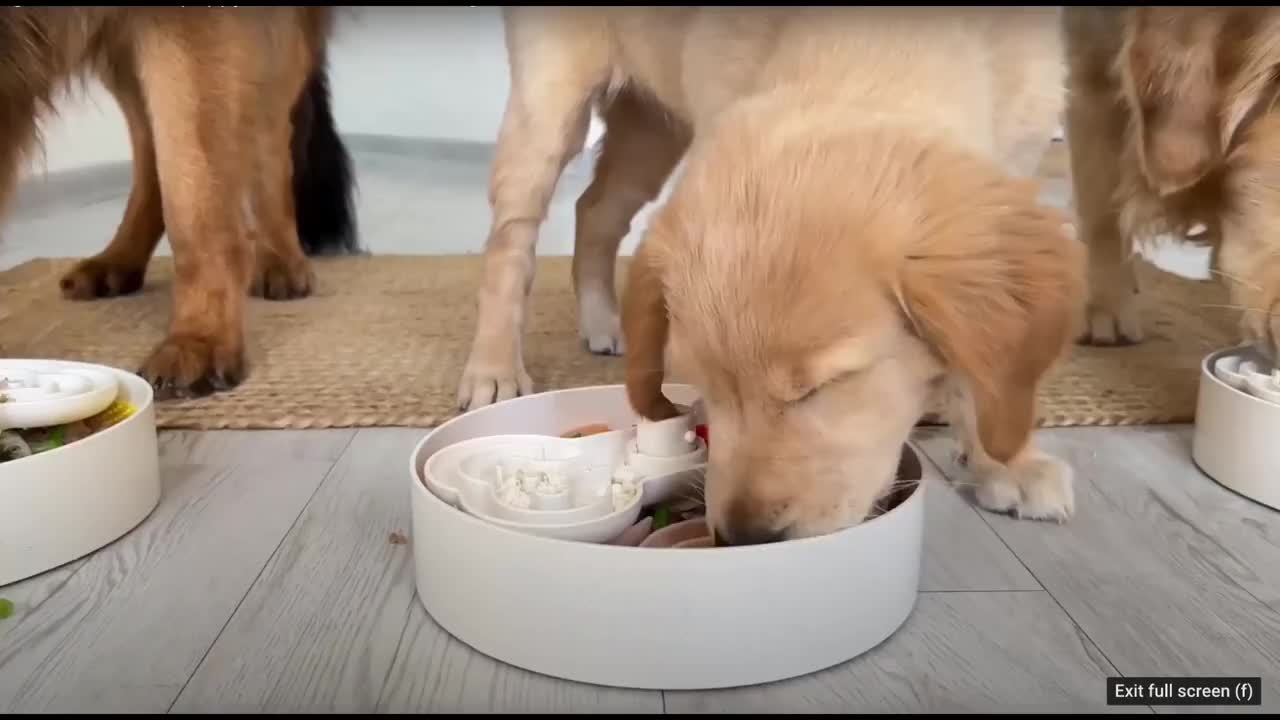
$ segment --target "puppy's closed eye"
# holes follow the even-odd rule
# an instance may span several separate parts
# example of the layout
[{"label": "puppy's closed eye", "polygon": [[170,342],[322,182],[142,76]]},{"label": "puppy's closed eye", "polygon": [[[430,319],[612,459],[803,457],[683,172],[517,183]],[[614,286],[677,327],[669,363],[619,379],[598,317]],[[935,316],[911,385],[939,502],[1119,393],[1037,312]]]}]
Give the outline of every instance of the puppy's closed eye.
[{"label": "puppy's closed eye", "polygon": [[801,392],[798,397],[793,398],[786,403],[792,406],[800,405],[816,396],[818,392],[822,389],[822,386],[815,386]]},{"label": "puppy's closed eye", "polygon": [[809,350],[791,354],[794,362],[785,371],[774,376],[775,397],[785,406],[796,406],[812,400],[823,392],[841,386],[869,368],[873,361],[874,340],[871,335],[859,334],[840,339],[828,344],[819,344],[820,350]]},{"label": "puppy's closed eye", "polygon": [[786,404],[792,406],[798,406],[818,396],[819,393],[833,388],[852,379],[859,373],[861,369],[851,369],[837,374],[817,383],[796,388],[792,393],[791,399],[787,400]]}]

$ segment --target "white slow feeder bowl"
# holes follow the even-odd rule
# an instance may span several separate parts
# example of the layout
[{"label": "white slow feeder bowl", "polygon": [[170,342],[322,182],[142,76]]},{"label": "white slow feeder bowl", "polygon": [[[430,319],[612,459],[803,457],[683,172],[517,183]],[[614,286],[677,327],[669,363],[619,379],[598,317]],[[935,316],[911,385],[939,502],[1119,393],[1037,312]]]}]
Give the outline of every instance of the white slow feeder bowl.
[{"label": "white slow feeder bowl", "polygon": [[113,542],[137,526],[157,505],[162,495],[152,387],[138,375],[103,366],[64,360],[3,360],[6,365],[24,365],[74,373],[80,370],[111,373],[118,379],[119,397],[138,410],[130,417],[102,431],[59,448],[0,464],[0,587],[27,578],[83,557]]},{"label": "white slow feeder bowl", "polygon": [[[429,614],[456,639],[493,658],[538,673],[590,684],[643,689],[705,689],[753,685],[804,675],[848,661],[881,643],[905,622],[916,602],[922,552],[925,485],[932,470],[921,452],[910,445],[903,451],[920,466],[921,479],[913,493],[890,511],[859,526],[825,536],[773,544],[722,548],[652,548],[588,543],[537,536],[496,526],[452,506],[427,489],[422,474],[427,458],[453,443],[488,435],[530,433],[558,435],[576,426],[601,423],[623,428],[636,421],[622,385],[556,391],[510,400],[469,412],[443,424],[419,443],[410,461],[413,545],[418,596]],[[664,392],[676,403],[691,404],[697,396],[689,386],[667,385]]]},{"label": "white slow feeder bowl", "polygon": [[[1240,354],[1265,366],[1261,357],[1243,348],[1232,348],[1210,354],[1202,362],[1192,447],[1193,460],[1202,471],[1224,487],[1274,509],[1280,509],[1280,405],[1255,396],[1224,381],[1214,371],[1220,359]],[[1233,373],[1226,375],[1232,382],[1244,383],[1243,377]]]}]

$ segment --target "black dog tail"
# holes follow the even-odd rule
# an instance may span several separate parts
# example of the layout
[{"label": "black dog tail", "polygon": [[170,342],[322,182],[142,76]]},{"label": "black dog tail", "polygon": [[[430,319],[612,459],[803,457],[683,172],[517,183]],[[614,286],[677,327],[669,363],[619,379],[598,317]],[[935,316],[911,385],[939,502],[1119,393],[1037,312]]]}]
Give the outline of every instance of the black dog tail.
[{"label": "black dog tail", "polygon": [[353,199],[354,183],[351,159],[337,131],[330,105],[327,59],[321,54],[293,111],[293,132],[291,148],[293,163],[293,188],[298,236],[306,256],[327,255],[361,254]]}]

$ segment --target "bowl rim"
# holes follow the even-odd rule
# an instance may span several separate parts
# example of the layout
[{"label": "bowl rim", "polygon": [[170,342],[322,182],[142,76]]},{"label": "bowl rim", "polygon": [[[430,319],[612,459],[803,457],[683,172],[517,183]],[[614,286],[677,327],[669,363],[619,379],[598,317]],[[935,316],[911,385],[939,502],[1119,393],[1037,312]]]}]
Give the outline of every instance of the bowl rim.
[{"label": "bowl rim", "polygon": [[[853,526],[825,534],[765,544],[722,547],[715,548],[720,554],[737,553],[751,553],[757,555],[788,553],[815,544],[827,544],[840,541],[851,542],[851,537],[882,526],[908,512],[910,507],[923,502],[925,487],[935,471],[926,454],[909,437],[901,443],[903,451],[912,453],[921,466],[920,478],[913,483],[911,491],[903,500],[887,512]],[[530,534],[493,524],[471,515],[438,497],[428,488],[423,474],[426,458],[419,462],[424,446],[439,432],[451,423],[467,416],[457,415],[429,431],[415,444],[408,460],[413,495],[411,501],[423,496],[424,501],[438,503],[457,513],[461,521],[488,531],[519,536],[530,542],[548,544],[552,547],[574,546],[585,552],[633,552],[676,551],[681,549],[665,547],[659,548],[591,543]],[[532,395],[516,397],[486,406],[485,411],[538,396],[571,392],[613,390],[624,387],[620,384],[605,384],[546,391]]]},{"label": "bowl rim", "polygon": [[1216,350],[1206,355],[1201,359],[1200,366],[1202,381],[1206,379],[1221,389],[1226,390],[1239,400],[1249,401],[1265,407],[1267,411],[1280,413],[1280,405],[1253,395],[1233,386],[1219,378],[1214,370],[1214,366],[1218,360],[1230,354],[1253,349],[1251,345],[1242,344]]},{"label": "bowl rim", "polygon": [[[154,388],[149,382],[137,375],[114,366],[87,362],[52,358],[2,358],[6,361],[19,362],[50,362],[92,368],[113,373],[120,377],[120,384],[137,382],[139,388],[145,387],[143,402],[134,404],[137,412],[127,418],[105,429],[82,439],[47,451],[0,463],[0,479],[5,473],[5,469],[15,467],[59,455],[71,448],[84,448],[86,443],[106,442],[125,427],[154,405]],[[117,393],[117,401],[122,393]]]}]

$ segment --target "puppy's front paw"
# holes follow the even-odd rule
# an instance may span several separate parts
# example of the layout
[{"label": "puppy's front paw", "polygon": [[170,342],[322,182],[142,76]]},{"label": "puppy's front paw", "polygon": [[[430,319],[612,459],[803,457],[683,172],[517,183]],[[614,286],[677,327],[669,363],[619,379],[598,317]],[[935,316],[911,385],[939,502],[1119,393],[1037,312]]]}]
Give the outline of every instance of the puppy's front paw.
[{"label": "puppy's front paw", "polygon": [[1015,510],[1021,502],[1021,493],[1015,480],[1006,471],[1002,470],[984,478],[976,487],[975,497],[981,507],[994,512],[1007,513]]},{"label": "puppy's front paw", "polygon": [[1035,453],[1010,465],[990,468],[980,476],[975,496],[981,506],[994,512],[1009,513],[1022,519],[1066,521],[1074,512],[1073,474],[1069,465],[1057,458],[1045,454]]}]

